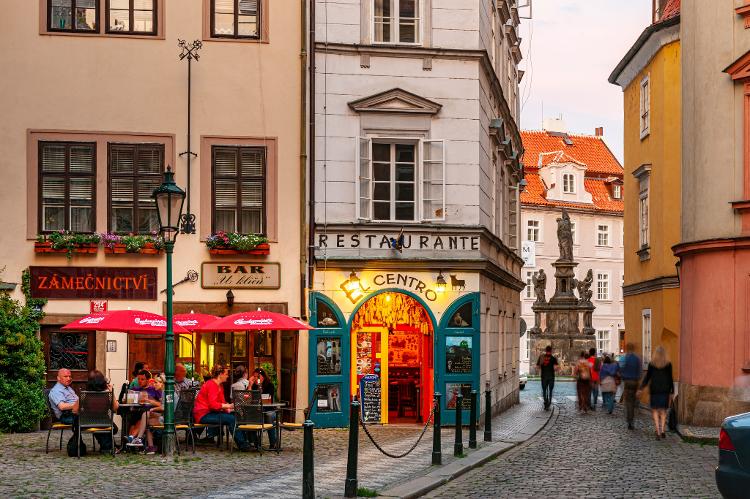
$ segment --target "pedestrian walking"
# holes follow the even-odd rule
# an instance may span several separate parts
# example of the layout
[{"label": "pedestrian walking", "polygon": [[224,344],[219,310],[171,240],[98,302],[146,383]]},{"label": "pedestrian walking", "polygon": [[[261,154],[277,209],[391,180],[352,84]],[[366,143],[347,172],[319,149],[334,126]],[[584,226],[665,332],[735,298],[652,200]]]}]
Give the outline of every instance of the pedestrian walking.
[{"label": "pedestrian walking", "polygon": [[667,410],[671,402],[674,392],[674,387],[672,369],[672,364],[668,361],[665,349],[661,346],[657,347],[651,360],[648,365],[646,376],[644,378],[637,395],[640,395],[641,390],[650,385],[650,405],[655,428],[656,438],[666,438],[665,427]]},{"label": "pedestrian walking", "polygon": [[577,381],[577,386],[578,410],[587,413],[590,408],[591,390],[591,366],[587,359],[587,353],[582,351],[574,369],[574,375]]},{"label": "pedestrian walking", "polygon": [[544,410],[547,411],[551,405],[555,379],[555,372],[559,370],[559,366],[557,358],[552,355],[552,348],[549,344],[545,349],[544,353],[540,355],[536,364],[540,374],[544,403]]},{"label": "pedestrian walking", "polygon": [[635,348],[633,343],[626,344],[626,353],[621,370],[621,375],[624,387],[623,392],[623,398],[625,406],[625,410],[628,429],[633,430],[634,428],[633,424],[635,412],[635,407],[639,381],[641,376],[641,360],[634,352]]},{"label": "pedestrian walking", "polygon": [[598,401],[600,378],[599,372],[601,367],[601,358],[597,356],[596,348],[592,347],[589,352],[588,360],[591,366],[591,406],[592,410],[596,410],[597,401]]},{"label": "pedestrian walking", "polygon": [[603,406],[609,414],[612,414],[614,407],[615,393],[619,384],[619,366],[608,354],[604,358],[599,374],[600,378],[600,389],[602,394]]}]

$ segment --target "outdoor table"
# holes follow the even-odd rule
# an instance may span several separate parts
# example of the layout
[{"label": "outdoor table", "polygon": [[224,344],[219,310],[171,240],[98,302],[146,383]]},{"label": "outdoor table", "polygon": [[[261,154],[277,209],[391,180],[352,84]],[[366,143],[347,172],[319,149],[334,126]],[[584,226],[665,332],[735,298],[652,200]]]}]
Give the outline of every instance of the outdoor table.
[{"label": "outdoor table", "polygon": [[[123,419],[123,428],[121,430],[121,450],[125,449],[126,441],[126,435],[129,431],[131,423],[130,418],[132,413],[138,412],[142,413],[154,406],[148,402],[143,403],[120,403],[118,407],[124,409],[121,415]],[[143,411],[138,410],[143,408]]]}]

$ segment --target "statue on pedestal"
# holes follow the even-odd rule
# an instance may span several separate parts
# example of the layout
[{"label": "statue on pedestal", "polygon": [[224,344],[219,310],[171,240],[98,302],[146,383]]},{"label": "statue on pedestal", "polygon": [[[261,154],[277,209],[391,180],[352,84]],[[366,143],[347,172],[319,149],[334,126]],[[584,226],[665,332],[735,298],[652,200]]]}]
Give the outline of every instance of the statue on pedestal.
[{"label": "statue on pedestal", "polygon": [[557,229],[557,234],[560,253],[559,261],[573,261],[573,242],[572,227],[569,215],[566,209],[562,208],[562,217],[557,219],[558,228]]},{"label": "statue on pedestal", "polygon": [[590,305],[593,293],[590,289],[593,283],[593,273],[591,269],[589,269],[584,280],[580,281],[578,280],[574,280],[574,285],[579,293],[579,298],[578,305]]},{"label": "statue on pedestal", "polygon": [[532,276],[532,281],[536,297],[536,303],[546,303],[546,275],[543,269],[541,269]]}]

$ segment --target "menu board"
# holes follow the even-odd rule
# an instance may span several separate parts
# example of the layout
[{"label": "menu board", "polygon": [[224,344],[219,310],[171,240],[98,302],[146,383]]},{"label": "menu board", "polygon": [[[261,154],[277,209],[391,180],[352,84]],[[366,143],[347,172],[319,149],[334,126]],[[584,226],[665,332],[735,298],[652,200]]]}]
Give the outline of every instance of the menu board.
[{"label": "menu board", "polygon": [[450,374],[470,374],[472,371],[472,337],[468,336],[450,336],[446,338],[446,372]]},{"label": "menu board", "polygon": [[336,375],[341,374],[341,340],[337,337],[320,337],[317,341],[317,375]]},{"label": "menu board", "polygon": [[380,376],[373,374],[364,375],[360,382],[360,392],[362,408],[362,418],[365,423],[379,423],[381,420],[381,389]]}]

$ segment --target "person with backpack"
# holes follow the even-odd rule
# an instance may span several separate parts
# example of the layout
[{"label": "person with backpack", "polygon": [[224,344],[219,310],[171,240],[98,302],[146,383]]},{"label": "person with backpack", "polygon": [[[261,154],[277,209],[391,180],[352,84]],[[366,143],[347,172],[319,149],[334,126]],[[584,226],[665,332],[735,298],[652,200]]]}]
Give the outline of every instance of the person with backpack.
[{"label": "person with backpack", "polygon": [[596,348],[590,348],[589,353],[588,360],[591,366],[591,409],[596,410],[599,393],[600,374],[601,364],[601,360],[597,355]]},{"label": "person with backpack", "polygon": [[559,370],[559,366],[558,359],[552,355],[552,348],[549,344],[545,349],[545,353],[540,355],[536,364],[540,374],[544,403],[544,410],[547,411],[551,405],[552,401],[552,395],[554,387],[555,376],[555,372]]},{"label": "person with backpack", "polygon": [[602,394],[603,404],[603,408],[607,409],[609,414],[613,414],[615,394],[619,381],[619,365],[613,361],[611,357],[608,354],[604,359],[599,373],[600,379],[600,389]]},{"label": "person with backpack", "polygon": [[587,353],[583,350],[574,368],[574,373],[577,383],[578,410],[582,412],[587,413],[590,408],[591,392],[591,374],[592,368],[587,358]]}]

